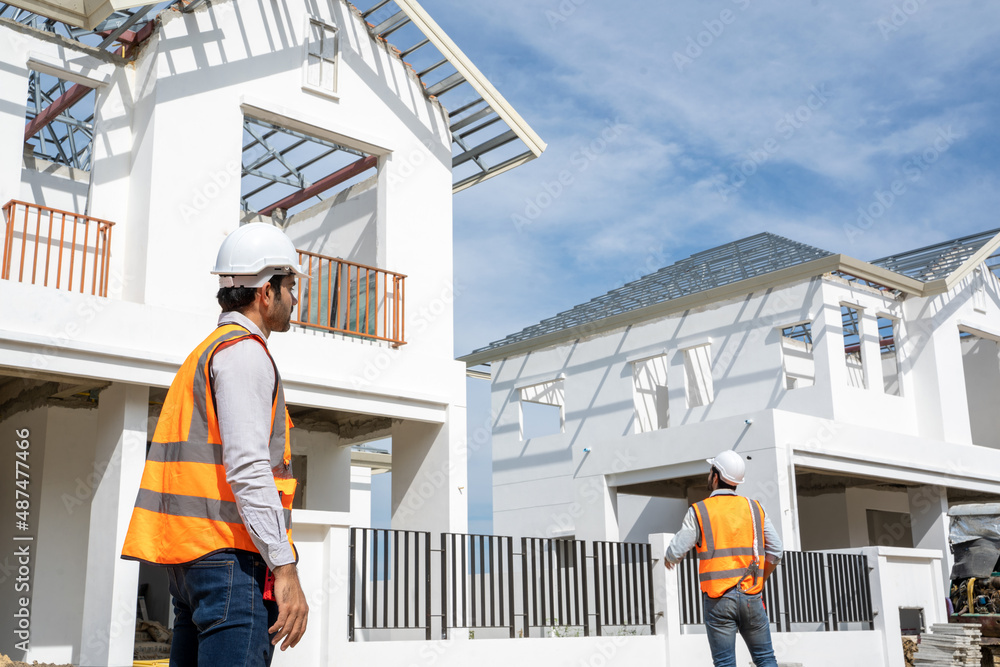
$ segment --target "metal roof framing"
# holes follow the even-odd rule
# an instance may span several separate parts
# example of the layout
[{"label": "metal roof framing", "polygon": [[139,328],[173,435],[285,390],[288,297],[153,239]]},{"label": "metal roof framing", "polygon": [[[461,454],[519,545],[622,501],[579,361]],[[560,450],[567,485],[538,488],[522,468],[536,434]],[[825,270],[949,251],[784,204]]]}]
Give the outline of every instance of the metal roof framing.
[{"label": "metal roof framing", "polygon": [[420,5],[414,0],[380,0],[361,10],[361,15],[368,23],[373,34],[384,40],[395,34],[403,36],[403,29],[410,25],[419,32],[409,35],[412,43],[398,51],[401,58],[419,60],[414,69],[424,84],[426,93],[442,99],[443,103],[455,101],[455,108],[448,114],[453,143],[453,169],[460,168],[452,187],[455,193],[514,168],[540,156],[547,146],[542,140]]},{"label": "metal roof framing", "polygon": [[[29,72],[27,110],[27,122],[25,128],[25,143],[31,148],[32,156],[86,171],[90,169],[94,114],[92,89],[80,84],[74,84],[33,70]],[[90,95],[89,104],[83,100]],[[55,82],[48,84],[45,79]]]},{"label": "metal roof framing", "polygon": [[[1000,265],[1000,232],[1000,228],[869,262],[815,248],[768,233],[760,234],[696,254],[658,271],[459,358],[472,366],[572,339],[683,311],[687,309],[812,277],[833,274],[898,293],[925,297],[947,292],[979,265],[985,263],[992,270]],[[797,332],[785,330],[784,335],[801,339]]]},{"label": "metal roof framing", "polygon": [[[243,126],[250,139],[242,148],[242,175],[245,187],[253,188],[241,194],[241,204],[245,211],[258,211],[263,215],[269,215],[277,208],[290,209],[314,197],[322,201],[321,193],[377,166],[377,158],[362,151],[245,114]],[[313,169],[314,181],[308,176],[307,170],[325,160],[334,163],[338,157],[338,153],[359,158],[343,166],[338,161],[332,169],[325,164],[322,173]],[[268,190],[277,184],[296,188],[291,194],[285,189],[281,195],[274,194],[267,199],[257,199],[262,193],[271,194]],[[264,181],[259,185],[253,182],[248,186],[247,175]]]},{"label": "metal roof framing", "polygon": [[[173,5],[183,5],[183,0],[169,0],[171,1],[141,5],[131,10],[125,9],[110,12],[91,28],[86,26],[83,18],[67,11],[61,11],[58,3],[23,2],[7,3],[0,3],[0,17],[7,18],[36,29],[61,35],[88,45],[103,49],[113,46],[120,36],[128,31],[148,15],[155,17],[159,12]],[[45,15],[31,11],[36,6],[40,9],[44,7],[51,14]]]}]

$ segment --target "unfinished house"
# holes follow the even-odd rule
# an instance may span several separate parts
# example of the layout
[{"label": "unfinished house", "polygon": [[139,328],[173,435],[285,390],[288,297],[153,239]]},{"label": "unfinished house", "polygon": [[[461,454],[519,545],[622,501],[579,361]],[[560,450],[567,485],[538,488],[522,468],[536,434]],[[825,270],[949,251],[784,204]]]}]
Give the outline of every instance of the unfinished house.
[{"label": "unfinished house", "polygon": [[[282,227],[295,242],[310,278],[301,280],[292,331],[271,336],[270,349],[281,372],[293,422],[294,470],[301,484],[293,519],[301,575],[312,608],[310,631],[297,649],[279,657],[274,664],[326,665],[331,637],[346,641],[346,576],[349,526],[369,526],[369,472],[392,469],[392,528],[462,532],[466,528],[465,367],[453,357],[452,194],[539,156],[546,146],[424,10],[414,0],[379,1],[360,8],[342,0],[266,2],[184,0],[158,3],[25,0],[0,6],[0,198],[4,221],[0,281],[0,426],[4,474],[0,494],[9,500],[0,531],[0,650],[18,660],[89,665],[131,665],[138,592],[144,593],[139,613],[169,625],[169,601],[163,572],[119,559],[151,434],[167,387],[184,357],[217,325],[216,277],[209,274],[222,239],[246,220],[265,220]],[[357,446],[391,437],[392,457]],[[345,605],[330,613],[332,598]]]},{"label": "unfinished house", "polygon": [[649,533],[676,532],[689,504],[707,495],[705,459],[732,448],[747,460],[747,480],[739,492],[760,499],[789,550],[823,550],[875,546],[931,549],[943,553],[941,579],[949,581],[948,504],[1000,498],[1000,352],[1000,284],[991,269],[1000,238],[995,230],[867,262],[764,233],[701,252],[463,357],[468,365],[492,364],[494,520],[495,532],[581,539],[644,541]]}]

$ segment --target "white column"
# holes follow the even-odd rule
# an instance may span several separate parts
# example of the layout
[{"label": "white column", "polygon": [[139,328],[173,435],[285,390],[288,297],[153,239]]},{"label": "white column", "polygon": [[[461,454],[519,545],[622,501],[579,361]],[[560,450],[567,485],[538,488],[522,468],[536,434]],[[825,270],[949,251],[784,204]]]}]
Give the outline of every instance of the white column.
[{"label": "white column", "polygon": [[586,540],[619,541],[619,532],[617,502],[617,489],[608,485],[606,475],[595,475],[573,480],[574,502],[570,507],[569,515],[573,518],[575,539]]},{"label": "white column", "polygon": [[946,590],[950,587],[950,576],[953,560],[949,545],[949,528],[947,487],[926,485],[917,487],[908,487],[909,508],[914,548],[939,550],[943,553],[941,562],[943,582]]},{"label": "white column", "polygon": [[393,427],[391,525],[393,529],[419,530],[441,532],[466,532],[468,523],[467,490],[467,464],[465,434],[465,408],[452,405],[447,410],[448,420],[444,425],[407,421]]},{"label": "white column", "polygon": [[120,556],[143,470],[147,437],[148,387],[114,383],[100,394],[95,459],[96,470],[103,471],[94,491],[91,505],[89,545],[86,560],[86,578],[80,659],[81,667],[97,666],[122,667],[132,666],[139,563],[123,560]]},{"label": "white column", "polygon": [[666,667],[678,664],[688,664],[684,661],[672,661],[671,647],[676,646],[681,634],[681,624],[678,581],[678,569],[667,570],[664,565],[664,554],[667,546],[673,538],[674,534],[650,534],[649,539],[653,564],[652,590],[656,622],[655,627],[656,635],[662,638],[666,645]]}]

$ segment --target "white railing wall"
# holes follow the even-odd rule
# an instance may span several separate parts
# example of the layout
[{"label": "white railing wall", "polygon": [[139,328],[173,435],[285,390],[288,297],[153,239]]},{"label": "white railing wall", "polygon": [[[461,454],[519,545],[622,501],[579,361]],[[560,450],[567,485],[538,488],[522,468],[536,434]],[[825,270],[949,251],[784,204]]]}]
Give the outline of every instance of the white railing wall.
[{"label": "white railing wall", "polygon": [[[646,664],[677,667],[712,663],[703,626],[682,626],[677,570],[666,571],[661,557],[672,535],[651,534],[656,635],[616,635],[597,637],[470,638],[467,632],[453,631],[447,640],[414,640],[412,632],[399,640],[365,642],[363,636],[350,643],[348,636],[349,580],[349,517],[344,513],[294,511],[295,541],[300,554],[299,571],[310,605],[309,631],[297,648],[275,654],[274,667],[298,665],[343,665],[365,667],[374,664],[432,667],[560,665],[606,667]],[[771,633],[779,663],[800,663],[815,667],[832,667],[850,663],[870,667],[903,667],[898,608],[922,607],[927,625],[945,621],[944,590],[941,580],[940,553],[928,550],[875,547],[842,551],[868,555],[872,601],[875,614],[875,630],[796,632]],[[750,664],[749,654],[738,639],[737,665]]]}]

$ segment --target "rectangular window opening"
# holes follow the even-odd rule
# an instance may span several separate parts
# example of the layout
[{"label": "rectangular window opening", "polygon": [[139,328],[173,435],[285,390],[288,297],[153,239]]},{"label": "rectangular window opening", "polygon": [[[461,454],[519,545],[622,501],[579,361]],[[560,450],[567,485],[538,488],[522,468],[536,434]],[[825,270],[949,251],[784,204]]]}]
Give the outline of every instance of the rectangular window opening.
[{"label": "rectangular window opening", "polygon": [[902,395],[899,373],[898,355],[896,342],[897,336],[897,320],[885,315],[878,315],[877,319],[879,335],[880,353],[883,378],[883,389],[886,394],[898,396]]},{"label": "rectangular window opening", "polygon": [[329,95],[337,94],[337,74],[339,39],[337,27],[323,22],[317,19],[310,19],[306,48],[306,60],[304,66],[304,88]]},{"label": "rectangular window opening", "polygon": [[959,342],[961,347],[966,392],[972,439],[973,444],[1000,449],[1000,412],[996,407],[996,397],[1000,392],[1000,346],[996,340],[979,336],[964,330],[960,330]]},{"label": "rectangular window opening", "polygon": [[845,358],[848,386],[862,389],[867,387],[867,381],[864,370],[862,353],[859,309],[842,303],[841,307]]},{"label": "rectangular window opening", "polygon": [[785,389],[793,389],[815,385],[815,363],[813,353],[813,343],[811,329],[811,321],[807,321],[781,328],[781,343]]},{"label": "rectangular window opening", "polygon": [[667,386],[667,355],[662,355],[633,362],[633,395],[635,411],[635,420],[634,433],[642,433],[667,428],[669,424],[669,408]]},{"label": "rectangular window opening", "polygon": [[96,94],[93,88],[55,77],[49,74],[33,70],[29,74],[25,134],[29,135],[25,142],[25,154],[34,158],[87,171],[91,166]]},{"label": "rectangular window opening", "polygon": [[377,170],[377,157],[365,152],[252,117],[244,116],[241,174],[241,206],[244,212],[286,218],[310,208],[370,179]]},{"label": "rectangular window opening", "polygon": [[564,426],[564,391],[563,380],[555,380],[524,387],[519,390],[521,440],[525,440],[557,434],[563,432]]},{"label": "rectangular window opening", "polygon": [[704,344],[684,350],[684,358],[687,404],[689,408],[707,405],[714,401],[714,388],[711,364],[711,344]]}]

